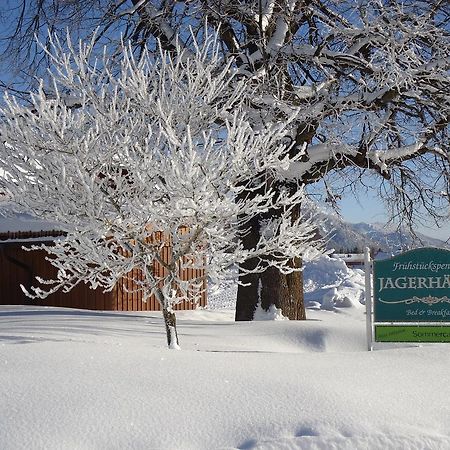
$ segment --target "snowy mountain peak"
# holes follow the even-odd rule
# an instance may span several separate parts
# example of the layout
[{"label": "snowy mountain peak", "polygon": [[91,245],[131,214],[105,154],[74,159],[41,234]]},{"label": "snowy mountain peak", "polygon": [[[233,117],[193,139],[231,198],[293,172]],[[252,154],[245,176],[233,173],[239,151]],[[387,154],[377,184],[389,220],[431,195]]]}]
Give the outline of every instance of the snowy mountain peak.
[{"label": "snowy mountain peak", "polygon": [[344,221],[335,211],[326,209],[309,202],[305,209],[308,213],[317,215],[317,224],[321,235],[329,237],[328,244],[328,248],[342,253],[353,252],[359,253],[363,251],[364,247],[368,247],[385,252],[394,253],[413,248],[427,246],[449,248],[449,245],[439,239],[435,239],[418,232],[413,236],[409,231],[404,228],[399,228],[394,224],[388,224],[377,222],[371,224],[362,222],[358,223],[349,223]]}]

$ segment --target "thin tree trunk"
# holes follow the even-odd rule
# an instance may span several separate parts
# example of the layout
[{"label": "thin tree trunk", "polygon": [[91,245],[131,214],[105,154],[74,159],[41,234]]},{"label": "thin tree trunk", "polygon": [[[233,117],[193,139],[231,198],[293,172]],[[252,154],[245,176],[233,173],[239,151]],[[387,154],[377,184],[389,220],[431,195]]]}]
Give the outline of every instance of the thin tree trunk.
[{"label": "thin tree trunk", "polygon": [[163,316],[166,330],[168,347],[171,349],[180,349],[179,344],[177,331],[176,326],[176,318],[175,313],[167,308],[167,306],[163,306]]},{"label": "thin tree trunk", "polygon": [[157,289],[154,294],[158,301],[161,306],[166,332],[167,341],[169,349],[180,349],[177,331],[176,324],[176,316],[174,311],[169,308],[169,301],[165,298],[161,289]]}]

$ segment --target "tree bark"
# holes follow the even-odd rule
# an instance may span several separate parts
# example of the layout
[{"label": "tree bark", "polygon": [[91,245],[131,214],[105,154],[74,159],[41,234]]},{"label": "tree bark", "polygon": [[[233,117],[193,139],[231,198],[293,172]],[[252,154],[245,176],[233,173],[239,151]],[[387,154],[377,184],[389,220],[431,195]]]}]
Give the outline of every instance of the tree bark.
[{"label": "tree bark", "polygon": [[[291,320],[305,320],[306,316],[303,291],[303,276],[302,272],[293,272],[289,274],[283,274],[278,270],[274,268],[269,268],[260,275],[261,289],[261,306],[264,310],[268,310],[272,304],[281,310],[283,315]],[[297,268],[301,268],[301,260],[297,259],[291,263]]]},{"label": "tree bark", "polygon": [[[239,278],[240,282],[247,284],[246,286],[238,285],[237,300],[236,304],[235,319],[237,321],[249,321],[253,320],[255,310],[257,306],[259,298],[258,297],[258,286],[260,278],[259,274],[241,274]],[[245,263],[241,266],[244,268],[254,265],[254,261],[250,260]]]},{"label": "tree bark", "polygon": [[[268,310],[272,304],[281,310],[283,315],[291,320],[306,320],[306,314],[304,302],[303,279],[303,273],[299,271],[288,274],[283,274],[277,269],[272,267],[260,274],[246,274],[240,276],[240,281],[250,285],[246,286],[239,285],[237,297],[235,319],[237,321],[249,321],[253,320],[255,310],[259,301],[261,302],[261,306],[264,310]],[[296,268],[301,268],[301,260],[292,261]]]},{"label": "tree bark", "polygon": [[[259,274],[244,272],[253,270],[257,265],[256,259],[252,258],[243,263],[239,268],[240,273],[239,277],[239,281],[245,285],[238,285],[237,299],[235,315],[235,321],[249,321],[253,320],[255,310],[259,301],[258,294]],[[242,242],[245,249],[249,249],[253,248],[257,245],[259,238],[259,232],[260,228],[259,223],[259,217],[253,217],[245,227],[245,228],[249,228],[249,232],[243,238]]]},{"label": "tree bark", "polygon": [[167,307],[163,306],[163,316],[166,330],[168,347],[171,349],[180,349],[179,344],[176,326],[176,317],[174,312],[169,310]]},{"label": "tree bark", "polygon": [[[278,269],[271,267],[261,274],[244,274],[245,270],[251,270],[256,264],[254,261],[250,260],[242,265],[242,270],[239,279],[242,283],[248,284],[248,286],[238,286],[235,319],[237,321],[248,321],[253,320],[255,310],[259,301],[261,302],[261,306],[264,310],[268,310],[272,304],[281,309],[283,315],[291,320],[306,320],[306,314],[304,302],[303,279],[303,273],[300,271],[293,272],[287,275],[281,273]],[[244,247],[249,248],[256,245],[259,239],[259,219],[255,218],[251,224],[250,230],[243,241]],[[303,262],[297,258],[291,262],[293,268],[301,268]],[[292,220],[296,220],[300,215],[300,207],[294,209],[292,216]]]}]

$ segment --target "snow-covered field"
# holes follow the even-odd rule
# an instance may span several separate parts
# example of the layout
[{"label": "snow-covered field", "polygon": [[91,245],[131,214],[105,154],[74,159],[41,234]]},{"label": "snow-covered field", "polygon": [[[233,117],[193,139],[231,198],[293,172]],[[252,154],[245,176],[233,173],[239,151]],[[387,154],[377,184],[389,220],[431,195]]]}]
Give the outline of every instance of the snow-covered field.
[{"label": "snow-covered field", "polygon": [[347,269],[334,260],[322,259],[321,270],[310,267],[306,272],[310,308],[307,321],[264,321],[234,323],[232,308],[218,308],[227,296],[212,298],[211,309],[179,312],[180,351],[166,350],[163,324],[159,313],[113,313],[38,307],[0,306],[0,449],[5,450],[28,449],[272,449],[421,449],[450,449],[450,353],[447,345],[379,347],[373,352],[366,352],[364,307],[359,303],[362,274]]}]

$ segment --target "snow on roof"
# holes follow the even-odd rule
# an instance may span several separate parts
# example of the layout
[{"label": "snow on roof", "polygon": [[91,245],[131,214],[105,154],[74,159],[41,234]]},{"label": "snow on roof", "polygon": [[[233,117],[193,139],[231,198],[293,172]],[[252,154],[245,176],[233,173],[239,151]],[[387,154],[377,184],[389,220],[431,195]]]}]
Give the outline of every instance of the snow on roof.
[{"label": "snow on roof", "polygon": [[346,253],[342,254],[334,254],[332,255],[333,257],[341,259],[346,262],[359,262],[364,261],[364,255],[363,253],[359,254],[351,253]]},{"label": "snow on roof", "polygon": [[21,232],[35,232],[57,230],[60,228],[57,222],[47,221],[33,217],[32,215],[25,213],[20,213],[12,212],[8,207],[2,205],[0,208],[0,233],[5,233],[10,232],[14,233]]}]

